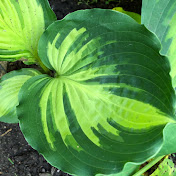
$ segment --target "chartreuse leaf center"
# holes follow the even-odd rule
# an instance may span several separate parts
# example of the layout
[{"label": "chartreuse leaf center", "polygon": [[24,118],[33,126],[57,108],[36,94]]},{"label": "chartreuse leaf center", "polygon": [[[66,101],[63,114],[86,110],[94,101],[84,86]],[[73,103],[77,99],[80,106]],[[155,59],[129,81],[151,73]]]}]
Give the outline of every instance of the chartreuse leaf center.
[{"label": "chartreuse leaf center", "polygon": [[21,128],[28,142],[43,155],[53,165],[67,172],[75,175],[86,176],[101,174],[115,174],[121,171],[124,165],[129,162],[141,163],[158,153],[163,143],[163,136],[162,131],[167,123],[175,123],[174,110],[175,96],[169,75],[170,69],[167,58],[159,54],[160,46],[158,39],[143,26],[137,23],[132,19],[126,15],[110,10],[93,9],[93,10],[78,11],[68,15],[63,20],[53,23],[42,36],[39,42],[38,50],[40,58],[47,68],[56,72],[54,78],[47,75],[38,75],[28,80],[21,89],[19,95],[19,105],[17,109]]}]

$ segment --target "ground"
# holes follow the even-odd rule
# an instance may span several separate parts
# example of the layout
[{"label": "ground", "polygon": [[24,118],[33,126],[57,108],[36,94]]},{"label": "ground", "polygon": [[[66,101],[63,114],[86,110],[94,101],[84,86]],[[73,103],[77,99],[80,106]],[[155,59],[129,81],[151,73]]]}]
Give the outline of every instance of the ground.
[{"label": "ground", "polygon": [[[29,146],[25,140],[21,132],[18,124],[8,124],[0,122],[0,175],[3,176],[64,176],[69,175],[53,167],[45,161],[45,159],[36,151]],[[105,0],[97,0],[97,3],[90,3],[94,0],[54,0],[49,0],[52,8],[56,14],[58,19],[62,19],[66,15],[71,12],[81,9],[94,8],[98,7],[99,8],[108,8],[112,9],[113,7],[120,6],[126,10],[135,12],[140,13],[141,11],[141,0],[114,0],[108,4],[110,0],[105,2]],[[25,66],[22,62],[18,61],[13,63],[0,62],[0,76],[6,72],[11,71],[15,69],[19,69]],[[37,66],[32,65],[33,68]]]}]

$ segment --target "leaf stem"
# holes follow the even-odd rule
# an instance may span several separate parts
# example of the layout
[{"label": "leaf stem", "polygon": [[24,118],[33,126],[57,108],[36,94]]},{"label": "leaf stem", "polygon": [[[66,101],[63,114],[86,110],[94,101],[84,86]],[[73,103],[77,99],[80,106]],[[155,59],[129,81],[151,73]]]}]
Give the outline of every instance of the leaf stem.
[{"label": "leaf stem", "polygon": [[38,61],[38,63],[43,70],[44,72],[48,74],[50,71],[41,61]]},{"label": "leaf stem", "polygon": [[165,156],[160,156],[154,159],[141,169],[133,175],[131,176],[140,176],[149,169],[153,166]]}]

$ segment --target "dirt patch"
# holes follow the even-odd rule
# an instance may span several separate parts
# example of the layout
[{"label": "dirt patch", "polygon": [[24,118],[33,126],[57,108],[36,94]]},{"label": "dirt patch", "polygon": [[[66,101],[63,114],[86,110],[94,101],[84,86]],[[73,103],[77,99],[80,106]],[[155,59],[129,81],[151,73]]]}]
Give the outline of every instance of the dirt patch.
[{"label": "dirt patch", "polygon": [[137,14],[141,14],[141,12],[142,0],[76,0],[77,4],[84,5],[85,5],[89,8],[98,8],[109,9],[113,9],[115,7],[123,7],[124,10],[139,13]]}]

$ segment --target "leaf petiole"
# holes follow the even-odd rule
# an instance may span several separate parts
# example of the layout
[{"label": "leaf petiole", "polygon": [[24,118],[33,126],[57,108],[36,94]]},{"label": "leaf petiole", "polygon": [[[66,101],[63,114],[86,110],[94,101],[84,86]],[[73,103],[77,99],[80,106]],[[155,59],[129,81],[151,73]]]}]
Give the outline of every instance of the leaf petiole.
[{"label": "leaf petiole", "polygon": [[48,74],[50,71],[41,61],[40,59],[38,60],[37,61],[37,62],[44,72],[44,73]]}]

